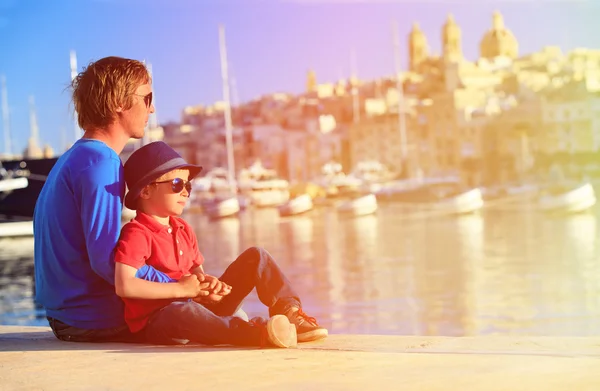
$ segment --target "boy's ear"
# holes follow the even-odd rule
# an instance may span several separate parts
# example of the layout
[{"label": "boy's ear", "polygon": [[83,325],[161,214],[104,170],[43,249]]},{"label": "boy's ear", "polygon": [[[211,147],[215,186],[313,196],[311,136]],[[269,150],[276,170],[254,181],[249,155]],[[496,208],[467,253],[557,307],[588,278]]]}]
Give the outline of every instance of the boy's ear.
[{"label": "boy's ear", "polygon": [[149,199],[151,194],[151,189],[152,185],[146,185],[141,191],[139,197],[143,199]]}]

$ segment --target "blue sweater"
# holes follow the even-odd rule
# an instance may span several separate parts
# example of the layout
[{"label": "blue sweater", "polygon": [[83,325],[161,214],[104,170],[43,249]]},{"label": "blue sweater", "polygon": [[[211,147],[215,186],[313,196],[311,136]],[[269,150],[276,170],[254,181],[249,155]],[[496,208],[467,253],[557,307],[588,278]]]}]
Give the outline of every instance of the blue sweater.
[{"label": "blue sweater", "polygon": [[[59,158],[50,173],[38,198],[34,213],[34,262],[36,293],[36,301],[44,307],[48,316],[75,327],[86,329],[110,328],[125,326],[123,301],[115,294],[113,251],[118,240],[121,226],[121,213],[125,186],[122,162],[116,152],[102,142],[95,140],[81,139]],[[166,282],[172,281],[166,275],[146,266],[138,271],[138,276],[151,280]]]}]

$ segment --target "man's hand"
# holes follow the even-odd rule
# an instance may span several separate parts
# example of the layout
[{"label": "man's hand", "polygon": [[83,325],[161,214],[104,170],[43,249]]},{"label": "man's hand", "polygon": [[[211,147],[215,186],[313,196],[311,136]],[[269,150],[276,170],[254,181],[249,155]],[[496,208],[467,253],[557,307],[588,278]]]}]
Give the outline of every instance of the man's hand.
[{"label": "man's hand", "polygon": [[189,274],[181,277],[181,278],[177,283],[181,287],[182,296],[187,298],[204,297],[208,295],[209,291],[207,290],[209,283],[207,282],[200,282],[196,274]]}]

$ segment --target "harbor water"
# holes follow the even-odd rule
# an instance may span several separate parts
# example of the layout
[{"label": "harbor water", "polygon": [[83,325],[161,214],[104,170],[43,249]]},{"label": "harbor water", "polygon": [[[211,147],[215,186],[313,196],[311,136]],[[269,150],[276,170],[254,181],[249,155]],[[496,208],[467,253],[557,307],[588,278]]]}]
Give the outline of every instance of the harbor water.
[{"label": "harbor water", "polygon": [[[382,205],[374,215],[350,218],[340,215],[332,208],[322,207],[300,216],[281,218],[276,209],[252,209],[242,212],[239,217],[211,221],[201,214],[183,215],[195,228],[207,273],[218,275],[245,249],[252,246],[263,246],[274,256],[300,295],[306,312],[335,333],[461,336],[492,335],[590,336],[600,334],[600,235],[598,211],[568,216],[550,216],[528,209],[514,210],[492,209],[466,216],[423,215],[399,205]],[[34,301],[33,258],[33,238],[15,238],[0,240],[0,325],[47,325],[43,310]],[[266,310],[253,293],[242,307],[252,316],[268,314]]]}]

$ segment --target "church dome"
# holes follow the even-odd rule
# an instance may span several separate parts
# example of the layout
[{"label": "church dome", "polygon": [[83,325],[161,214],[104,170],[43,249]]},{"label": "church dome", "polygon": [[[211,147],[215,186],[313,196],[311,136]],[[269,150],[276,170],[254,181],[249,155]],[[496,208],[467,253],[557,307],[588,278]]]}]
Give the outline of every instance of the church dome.
[{"label": "church dome", "polygon": [[518,43],[516,38],[513,33],[504,26],[503,17],[500,12],[496,11],[493,16],[493,25],[491,29],[486,32],[480,43],[480,57],[483,58],[492,59],[495,57],[502,56],[512,58],[516,58],[518,54]]}]

